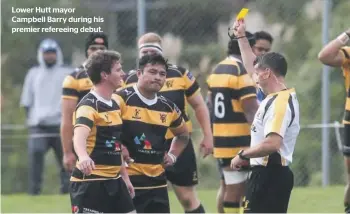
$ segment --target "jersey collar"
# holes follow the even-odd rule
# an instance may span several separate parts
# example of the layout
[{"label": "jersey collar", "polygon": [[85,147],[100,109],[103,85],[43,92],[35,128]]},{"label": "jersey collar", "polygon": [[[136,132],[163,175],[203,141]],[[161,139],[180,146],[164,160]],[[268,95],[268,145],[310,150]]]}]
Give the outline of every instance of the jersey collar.
[{"label": "jersey collar", "polygon": [[272,93],[268,95],[270,97],[276,95],[280,93],[288,92],[291,93],[295,92],[295,88],[288,88],[290,89],[286,89],[276,92]]},{"label": "jersey collar", "polygon": [[149,99],[143,96],[140,92],[137,87],[137,85],[136,83],[133,87],[135,91],[135,92],[141,100],[143,102],[147,105],[150,106],[156,104],[158,99],[157,95],[155,95],[155,98],[151,99]]}]

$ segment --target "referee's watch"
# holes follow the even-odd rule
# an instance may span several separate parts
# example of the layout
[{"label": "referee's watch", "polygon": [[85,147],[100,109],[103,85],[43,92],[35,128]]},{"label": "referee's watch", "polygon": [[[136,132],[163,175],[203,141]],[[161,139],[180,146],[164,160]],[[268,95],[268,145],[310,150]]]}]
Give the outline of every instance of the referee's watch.
[{"label": "referee's watch", "polygon": [[244,156],[243,154],[244,150],[240,150],[238,154],[239,158],[243,160],[249,161],[250,159]]}]

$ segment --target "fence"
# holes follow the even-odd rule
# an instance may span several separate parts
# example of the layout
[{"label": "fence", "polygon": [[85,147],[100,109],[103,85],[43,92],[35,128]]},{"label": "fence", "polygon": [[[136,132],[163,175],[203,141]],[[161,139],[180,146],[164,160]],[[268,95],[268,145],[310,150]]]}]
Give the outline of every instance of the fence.
[{"label": "fence", "polygon": [[[11,125],[3,124],[2,129],[1,141],[2,157],[1,169],[2,171],[2,193],[5,194],[19,192],[25,192],[27,189],[27,176],[28,170],[27,163],[27,138],[25,126]],[[322,124],[315,124],[313,125],[307,125],[302,128],[298,139],[292,167],[295,175],[295,186],[322,186],[322,176],[321,133]],[[342,142],[342,126],[336,122],[325,126],[329,128],[331,136],[328,164],[330,165],[330,172],[329,176],[331,185],[345,185],[345,179],[342,154],[341,152]],[[200,182],[199,188],[211,189],[218,187],[218,171],[215,160],[212,158],[203,159],[197,154]],[[45,172],[43,176],[44,182],[43,187],[44,193],[58,193],[59,183],[58,169],[57,162],[51,150],[46,157],[45,166]],[[194,135],[196,147],[198,147],[198,143],[202,136],[200,130],[196,129]],[[54,135],[35,135],[36,138],[43,137],[51,137]]]}]

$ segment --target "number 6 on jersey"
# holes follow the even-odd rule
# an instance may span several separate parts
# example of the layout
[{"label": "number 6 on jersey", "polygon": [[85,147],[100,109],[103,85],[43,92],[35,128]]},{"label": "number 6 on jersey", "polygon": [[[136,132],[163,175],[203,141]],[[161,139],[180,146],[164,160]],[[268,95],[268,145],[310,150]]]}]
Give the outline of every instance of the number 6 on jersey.
[{"label": "number 6 on jersey", "polygon": [[224,97],[223,93],[218,92],[215,96],[214,101],[214,113],[217,118],[223,118],[225,116],[225,112]]}]

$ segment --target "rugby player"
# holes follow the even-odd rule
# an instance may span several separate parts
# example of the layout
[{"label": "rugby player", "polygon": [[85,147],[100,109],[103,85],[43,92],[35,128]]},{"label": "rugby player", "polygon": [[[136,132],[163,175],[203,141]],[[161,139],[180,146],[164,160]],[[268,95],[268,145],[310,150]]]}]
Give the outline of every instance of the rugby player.
[{"label": "rugby player", "polygon": [[[188,144],[189,138],[189,133],[180,109],[171,101],[158,93],[164,85],[166,79],[168,67],[166,60],[160,55],[152,55],[144,55],[139,61],[139,68],[136,72],[138,80],[134,85],[119,91],[115,94],[114,99],[118,101],[120,105],[123,122],[122,137],[122,141],[129,152],[130,156],[134,161],[129,163],[127,169],[131,181],[135,189],[135,193],[134,204],[138,213],[169,213],[170,209],[165,172],[165,168],[171,166],[177,162],[179,156]],[[169,129],[175,136],[168,151],[165,142],[166,138],[166,134]]]},{"label": "rugby player", "polygon": [[120,53],[105,50],[96,52],[90,55],[86,64],[86,71],[94,86],[93,90],[83,97],[76,108],[74,115],[74,149],[78,157],[77,165],[73,170],[71,177],[70,192],[72,208],[72,213],[135,213],[135,210],[132,199],[134,195],[134,190],[122,161],[121,142],[122,120],[119,106],[115,100],[111,100],[114,90],[121,86],[124,73],[120,64],[121,58]]},{"label": "rugby player", "polygon": [[[63,162],[66,170],[70,172],[74,166],[76,161],[76,155],[74,154],[72,141],[73,137],[73,122],[72,124],[73,113],[77,105],[84,96],[89,92],[93,85],[87,74],[83,64],[78,67],[75,71],[66,77],[63,84],[62,101],[61,105],[62,111],[62,120],[60,132],[62,142],[63,154]],[[108,39],[106,34],[102,33],[90,33],[86,40],[85,47],[85,51],[86,57],[90,56],[93,53],[98,50],[104,50],[108,48]]]},{"label": "rugby player", "polygon": [[[220,186],[217,197],[217,208],[219,213],[238,213],[242,210],[241,206],[247,175],[247,171],[234,171],[230,169],[230,162],[233,157],[236,156],[239,150],[249,147],[250,143],[250,124],[252,123],[255,113],[258,108],[258,103],[256,97],[256,89],[254,84],[243,65],[237,39],[231,39],[228,44],[227,58],[219,63],[207,80],[208,88],[208,99],[209,105],[212,110],[211,115],[212,117],[214,141],[214,156],[217,160],[221,178]],[[249,41],[251,46],[254,44],[254,38]],[[252,39],[252,34],[247,33]]]},{"label": "rugby player", "polygon": [[344,159],[348,179],[347,184],[345,189],[344,204],[346,213],[350,213],[350,151],[350,48],[349,44],[350,38],[350,28],[348,30],[339,35],[339,36],[330,42],[319,52],[318,57],[323,64],[342,69],[345,81],[346,97],[345,111],[343,120],[344,128],[344,140],[345,144],[343,149]]},{"label": "rugby player", "polygon": [[[159,94],[169,99],[177,105],[181,111],[190,132],[192,132],[192,125],[187,112],[187,103],[191,106],[195,112],[196,118],[201,127],[204,136],[200,144],[200,149],[204,156],[205,157],[212,153],[213,141],[212,133],[210,125],[210,119],[208,109],[204,100],[201,95],[199,86],[191,72],[184,68],[173,64],[169,64],[167,71],[166,81]],[[205,211],[195,191],[195,187],[198,183],[198,176],[195,152],[192,141],[191,140],[173,167],[166,170],[166,177],[171,182],[176,195],[186,213],[204,213]],[[140,57],[149,54],[162,54],[162,39],[158,34],[152,33],[147,33],[139,38],[138,44]],[[136,83],[138,78],[137,74],[135,72],[131,71],[125,81],[126,86],[130,86]],[[169,149],[174,136],[169,130],[166,137],[167,141],[167,149]]]}]

